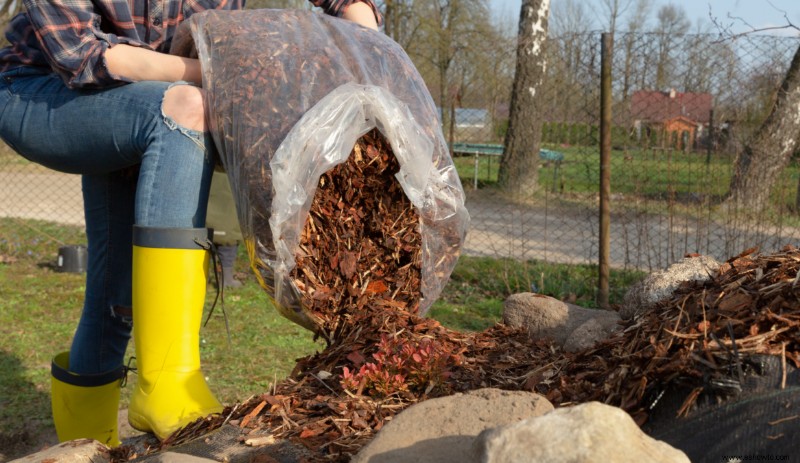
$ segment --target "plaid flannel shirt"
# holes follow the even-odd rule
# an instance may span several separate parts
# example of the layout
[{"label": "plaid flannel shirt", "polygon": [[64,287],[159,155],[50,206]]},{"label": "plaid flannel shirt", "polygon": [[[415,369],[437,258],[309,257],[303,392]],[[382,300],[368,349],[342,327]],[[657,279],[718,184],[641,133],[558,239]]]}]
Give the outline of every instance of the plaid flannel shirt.
[{"label": "plaid flannel shirt", "polygon": [[[119,43],[167,52],[178,24],[195,13],[210,9],[231,10],[243,8],[245,0],[24,0],[26,11],[14,17],[5,32],[10,45],[0,51],[0,72],[23,66],[37,67],[57,72],[68,86],[74,88],[99,88],[130,81],[112,74],[107,69],[104,57],[105,50]],[[362,1],[370,6],[380,23],[380,17],[373,0],[309,0],[313,4],[331,15],[340,16],[346,7],[355,2]]]}]

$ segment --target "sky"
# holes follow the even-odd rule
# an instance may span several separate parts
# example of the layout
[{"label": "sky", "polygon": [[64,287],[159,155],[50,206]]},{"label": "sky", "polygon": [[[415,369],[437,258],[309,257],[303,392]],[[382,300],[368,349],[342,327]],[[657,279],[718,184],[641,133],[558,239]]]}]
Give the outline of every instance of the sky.
[{"label": "sky", "polygon": [[[684,8],[693,25],[698,18],[702,18],[710,24],[709,11],[723,24],[731,24],[734,32],[744,32],[747,28],[742,22],[728,17],[729,15],[745,19],[749,24],[758,29],[771,26],[786,25],[785,12],[790,22],[796,26],[800,27],[800,2],[796,0],[653,0],[655,4],[655,11],[660,6],[670,2]],[[502,18],[514,18],[514,24],[518,20],[521,0],[489,0],[491,6],[495,15]],[[602,17],[603,11],[600,0],[576,0],[586,4],[590,11],[596,11],[598,16]],[[800,35],[798,30],[785,30],[773,31],[772,34],[789,35]],[[551,10],[555,4],[565,0],[551,0]]]}]

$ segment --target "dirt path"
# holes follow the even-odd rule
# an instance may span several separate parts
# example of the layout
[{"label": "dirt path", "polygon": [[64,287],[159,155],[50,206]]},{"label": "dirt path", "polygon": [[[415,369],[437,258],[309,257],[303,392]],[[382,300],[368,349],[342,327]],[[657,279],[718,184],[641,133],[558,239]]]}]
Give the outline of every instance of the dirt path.
[{"label": "dirt path", "polygon": [[[516,206],[486,191],[468,192],[467,205],[471,220],[464,249],[464,255],[541,260],[554,263],[597,264],[599,252],[599,224],[597,210],[577,207]],[[712,223],[705,218],[668,217],[627,212],[612,215],[610,257],[612,266],[655,270],[662,269],[680,259],[687,253],[697,252],[724,260],[751,246],[759,246],[765,251],[776,250],[788,243],[796,243],[800,237],[800,230],[790,227],[777,229],[758,223],[748,226]],[[50,220],[66,224],[83,225],[83,203],[79,176],[59,173],[40,168],[29,168],[19,171],[0,171],[0,217],[15,217]]]}]

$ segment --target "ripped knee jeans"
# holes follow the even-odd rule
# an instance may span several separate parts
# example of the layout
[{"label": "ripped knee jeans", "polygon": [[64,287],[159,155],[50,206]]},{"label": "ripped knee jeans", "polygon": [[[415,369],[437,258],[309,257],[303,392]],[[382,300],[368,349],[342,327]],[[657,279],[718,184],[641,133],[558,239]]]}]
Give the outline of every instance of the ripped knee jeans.
[{"label": "ripped knee jeans", "polygon": [[182,127],[163,113],[162,104],[165,92],[175,83],[144,81],[101,90],[71,90],[54,74],[23,68],[0,74],[0,136],[12,149],[29,160],[62,172],[81,174],[89,258],[83,311],[70,351],[70,371],[82,374],[102,373],[122,365],[131,330],[132,228],[133,224],[155,227],[203,227],[214,160],[213,143],[207,134]]}]

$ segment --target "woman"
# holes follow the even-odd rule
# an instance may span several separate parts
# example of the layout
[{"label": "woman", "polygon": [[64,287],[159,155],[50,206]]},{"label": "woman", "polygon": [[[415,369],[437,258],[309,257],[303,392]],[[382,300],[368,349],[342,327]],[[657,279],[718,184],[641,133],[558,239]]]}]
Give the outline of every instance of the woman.
[{"label": "woman", "polygon": [[[26,11],[13,18],[5,35],[11,44],[0,53],[0,137],[20,155],[57,171],[82,174],[89,259],[83,312],[69,352],[58,354],[53,361],[53,414],[60,441],[89,437],[118,446],[117,415],[123,360],[133,323],[138,375],[128,412],[132,426],[163,438],[197,418],[223,409],[210,391],[200,370],[198,333],[205,294],[208,234],[204,224],[213,164],[213,144],[206,130],[199,60],[168,55],[169,45],[179,23],[198,11],[241,9],[245,0],[25,0]],[[327,12],[375,29],[380,18],[372,0],[310,0]]]}]

